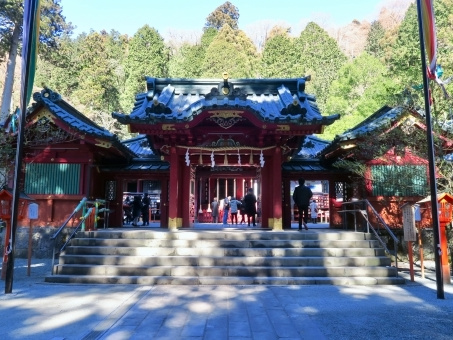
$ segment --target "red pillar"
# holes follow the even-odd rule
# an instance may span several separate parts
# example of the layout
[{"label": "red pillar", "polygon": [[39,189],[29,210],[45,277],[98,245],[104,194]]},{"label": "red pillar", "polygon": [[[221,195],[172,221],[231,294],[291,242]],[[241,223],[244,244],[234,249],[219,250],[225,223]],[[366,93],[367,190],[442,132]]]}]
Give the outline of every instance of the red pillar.
[{"label": "red pillar", "polygon": [[181,185],[181,191],[180,189],[181,195],[180,199],[181,209],[182,223],[181,227],[193,227],[194,221],[194,210],[193,201],[195,196],[193,192],[192,194],[190,189],[192,185],[196,188],[198,188],[198,182],[191,183],[196,179],[191,179],[191,166],[187,166],[184,163],[181,170],[183,179]]},{"label": "red pillar", "polygon": [[283,225],[284,229],[291,229],[291,204],[292,202],[290,180],[287,178],[285,178],[282,184],[284,188],[283,190],[284,194],[282,205],[284,202],[283,211]]},{"label": "red pillar", "polygon": [[441,257],[442,268],[443,282],[445,284],[451,284],[450,269],[448,255],[448,247],[446,233],[446,224],[448,224],[449,223],[440,222],[440,242],[442,254]]},{"label": "red pillar", "polygon": [[160,200],[160,226],[163,228],[168,228],[169,216],[168,208],[169,206],[169,178],[163,178],[161,184],[162,182],[162,188]]},{"label": "red pillar", "polygon": [[273,188],[272,184],[273,178],[272,169],[272,165],[270,162],[265,164],[263,168],[261,168],[261,184],[260,188],[261,200],[261,214],[260,219],[261,227],[268,228],[268,227],[272,228],[273,218]]},{"label": "red pillar", "polygon": [[169,195],[169,204],[168,209],[169,213],[168,226],[169,229],[176,229],[181,226],[182,222],[178,215],[179,200],[181,199],[178,194],[179,192],[179,167],[178,156],[176,147],[172,146],[170,152],[170,172]]},{"label": "red pillar", "polygon": [[276,147],[274,150],[274,154],[272,158],[272,178],[268,178],[272,184],[272,193],[273,191],[272,199],[273,205],[272,209],[273,213],[273,230],[283,230],[282,209],[282,153],[280,147]]}]

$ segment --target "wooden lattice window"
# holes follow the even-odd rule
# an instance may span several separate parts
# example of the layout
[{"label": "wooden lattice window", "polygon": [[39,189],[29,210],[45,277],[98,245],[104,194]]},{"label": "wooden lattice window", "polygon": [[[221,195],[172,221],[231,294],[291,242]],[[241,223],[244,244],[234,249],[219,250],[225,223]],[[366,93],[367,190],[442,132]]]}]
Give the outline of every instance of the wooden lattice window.
[{"label": "wooden lattice window", "polygon": [[375,196],[426,196],[428,191],[428,183],[426,166],[420,165],[377,165],[371,167],[372,181],[372,195]]},{"label": "wooden lattice window", "polygon": [[105,196],[106,200],[112,201],[116,199],[116,181],[106,181],[106,189]]},{"label": "wooden lattice window", "polygon": [[25,192],[28,194],[64,194],[68,195],[75,194],[79,194],[80,188],[81,166],[80,164],[64,164],[42,163],[32,163],[26,165],[25,186]]}]

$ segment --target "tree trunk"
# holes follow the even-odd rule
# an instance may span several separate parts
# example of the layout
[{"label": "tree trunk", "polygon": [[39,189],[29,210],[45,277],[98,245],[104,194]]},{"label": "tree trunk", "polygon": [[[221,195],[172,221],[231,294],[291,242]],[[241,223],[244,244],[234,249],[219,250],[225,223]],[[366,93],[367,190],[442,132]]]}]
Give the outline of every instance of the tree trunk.
[{"label": "tree trunk", "polygon": [[17,54],[20,35],[20,25],[16,25],[14,29],[13,34],[11,40],[11,45],[8,58],[3,91],[2,95],[1,104],[0,123],[3,123],[7,118],[10,112],[12,97],[14,82],[14,73],[15,71]]}]

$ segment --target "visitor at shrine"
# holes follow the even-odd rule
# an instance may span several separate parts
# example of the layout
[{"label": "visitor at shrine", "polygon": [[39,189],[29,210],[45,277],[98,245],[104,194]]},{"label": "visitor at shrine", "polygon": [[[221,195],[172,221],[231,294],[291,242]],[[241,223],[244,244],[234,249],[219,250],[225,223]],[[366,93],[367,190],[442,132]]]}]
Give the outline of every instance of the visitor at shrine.
[{"label": "visitor at shrine", "polygon": [[318,206],[315,200],[312,199],[310,204],[310,208],[311,222],[315,224],[317,223],[318,213]]},{"label": "visitor at shrine", "polygon": [[249,188],[247,194],[244,198],[245,212],[247,215],[248,226],[250,227],[250,223],[252,219],[252,222],[253,226],[256,226],[256,221],[255,217],[256,213],[256,205],[257,199],[253,192],[253,188]]},{"label": "visitor at shrine", "polygon": [[243,198],[239,201],[241,202],[239,210],[240,212],[241,218],[241,222],[240,222],[241,224],[245,223],[245,214],[246,216],[245,209],[244,198]]},{"label": "visitor at shrine", "polygon": [[212,222],[214,223],[218,223],[219,209],[219,203],[216,196],[215,198],[214,196],[212,203],[211,202],[212,215],[211,213],[212,218]]},{"label": "visitor at shrine", "polygon": [[133,221],[132,208],[132,202],[129,196],[126,196],[126,198],[123,203],[123,213],[124,211],[123,222],[124,224],[128,224],[132,222]]},{"label": "visitor at shrine", "polygon": [[238,216],[239,207],[241,204],[241,202],[235,199],[237,198],[233,197],[230,201],[230,208],[231,222],[232,226],[234,224],[238,225],[238,221],[237,214]]},{"label": "visitor at shrine", "polygon": [[149,193],[145,193],[143,198],[142,201],[142,212],[143,224],[141,225],[149,225],[149,214],[150,200],[148,194]]},{"label": "visitor at shrine", "polygon": [[142,211],[142,202],[141,197],[137,195],[136,197],[135,195],[132,204],[132,209],[133,221],[132,225],[134,226],[138,226],[138,222],[140,218]]},{"label": "visitor at shrine", "polygon": [[228,225],[228,218],[230,207],[230,203],[231,196],[229,196],[224,199],[223,212],[223,225]]},{"label": "visitor at shrine", "polygon": [[298,230],[301,231],[302,229],[302,223],[307,231],[308,229],[307,225],[308,221],[308,213],[310,201],[313,195],[312,191],[309,187],[305,186],[305,179],[301,178],[299,180],[299,186],[296,187],[293,194],[293,202],[297,205],[299,212],[299,226]]}]

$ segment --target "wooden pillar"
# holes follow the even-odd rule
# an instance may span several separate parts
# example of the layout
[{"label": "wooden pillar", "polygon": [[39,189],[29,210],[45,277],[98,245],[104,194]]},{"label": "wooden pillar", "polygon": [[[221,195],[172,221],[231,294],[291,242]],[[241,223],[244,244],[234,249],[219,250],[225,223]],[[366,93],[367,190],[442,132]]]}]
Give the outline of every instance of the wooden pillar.
[{"label": "wooden pillar", "polygon": [[198,204],[194,204],[194,199],[198,198],[197,202],[199,203],[199,198],[196,194],[191,192],[191,186],[194,186],[196,192],[198,192],[199,182],[195,178],[191,178],[191,166],[186,166],[184,163],[181,170],[183,179],[182,180],[180,193],[179,200],[181,207],[181,214],[182,219],[180,225],[177,227],[193,227],[194,222],[194,218],[197,214],[196,207],[198,207]]},{"label": "wooden pillar", "polygon": [[[260,187],[261,201],[261,215],[260,217],[261,227],[266,228],[273,228],[273,199],[274,201],[273,192],[273,187],[272,183],[273,179],[272,168],[272,163],[266,163],[262,169],[261,167],[261,183]],[[253,180],[252,182],[252,188],[253,186]]]},{"label": "wooden pillar", "polygon": [[[123,227],[123,217],[124,212],[123,211],[123,184],[124,180],[116,177],[114,179],[116,183],[115,195],[116,197],[114,201],[110,203],[110,209],[114,209],[114,212],[109,214],[109,222],[108,222],[110,226],[116,226],[121,225],[119,226]],[[114,205],[113,207],[111,206]]]},{"label": "wooden pillar", "polygon": [[273,225],[272,230],[279,231],[283,229],[282,208],[282,155],[281,148],[277,146],[274,150],[274,154],[272,158],[272,177],[271,181],[273,194],[272,196],[273,208],[272,206],[273,216]]},{"label": "wooden pillar", "polygon": [[342,209],[340,209],[335,207],[334,203],[336,202],[336,193],[335,182],[337,182],[333,179],[329,179],[329,212],[330,216],[329,223],[329,227],[336,226],[341,226],[342,224],[343,216],[342,216],[337,212]]},{"label": "wooden pillar", "polygon": [[448,245],[446,231],[446,225],[449,223],[441,222],[440,223],[440,242],[442,254],[441,255],[442,275],[443,283],[446,284],[451,284],[450,269],[448,255]]},{"label": "wooden pillar", "polygon": [[282,216],[283,220],[283,228],[286,229],[291,229],[291,209],[292,203],[291,190],[290,179],[286,178],[282,181],[283,189],[284,198],[283,196],[282,198],[282,204],[284,204],[282,208],[283,210]]},{"label": "wooden pillar", "polygon": [[168,208],[169,206],[169,179],[170,178],[166,177],[162,179],[161,184],[162,192],[161,190],[160,205],[160,227],[163,228],[168,228],[169,216]]},{"label": "wooden pillar", "polygon": [[179,196],[179,161],[176,147],[171,147],[170,154],[170,172],[169,195],[169,201],[168,212],[169,210],[168,228],[171,230],[175,230],[182,225],[181,220],[179,213],[179,200],[181,199]]}]

